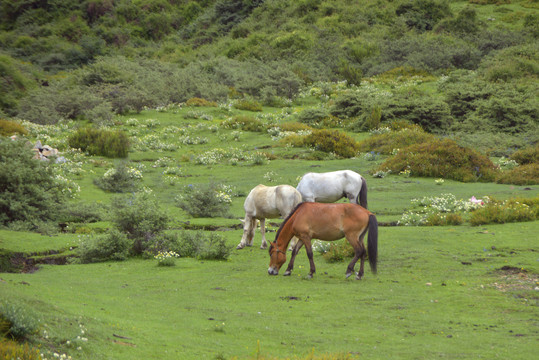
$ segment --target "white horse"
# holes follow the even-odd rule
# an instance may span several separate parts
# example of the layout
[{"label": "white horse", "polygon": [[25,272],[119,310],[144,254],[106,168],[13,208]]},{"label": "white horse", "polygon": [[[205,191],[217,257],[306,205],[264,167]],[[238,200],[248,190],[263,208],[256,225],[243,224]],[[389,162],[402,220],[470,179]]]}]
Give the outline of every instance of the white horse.
[{"label": "white horse", "polygon": [[270,187],[260,184],[251,190],[244,203],[245,214],[243,235],[240,243],[238,244],[237,249],[241,249],[247,246],[252,246],[257,222],[259,219],[262,237],[261,249],[267,248],[267,244],[265,236],[265,218],[285,218],[302,200],[301,194],[292,186],[286,185],[281,185]]},{"label": "white horse", "polygon": [[367,209],[367,187],[365,179],[356,172],[349,170],[342,170],[333,172],[321,173],[308,173],[303,176],[298,185],[297,189],[301,194],[304,202],[313,202],[330,203],[335,202],[344,197],[348,198],[351,203],[358,204]]}]

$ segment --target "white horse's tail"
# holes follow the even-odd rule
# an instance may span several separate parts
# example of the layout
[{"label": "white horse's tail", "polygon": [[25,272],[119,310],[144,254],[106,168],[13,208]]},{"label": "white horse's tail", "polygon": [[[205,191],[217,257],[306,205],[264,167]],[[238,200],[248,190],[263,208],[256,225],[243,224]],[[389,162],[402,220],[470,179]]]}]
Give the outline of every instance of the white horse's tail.
[{"label": "white horse's tail", "polygon": [[360,205],[366,209],[367,209],[367,186],[365,178],[364,179],[361,175],[361,179],[362,183],[360,191],[358,195],[358,201]]}]

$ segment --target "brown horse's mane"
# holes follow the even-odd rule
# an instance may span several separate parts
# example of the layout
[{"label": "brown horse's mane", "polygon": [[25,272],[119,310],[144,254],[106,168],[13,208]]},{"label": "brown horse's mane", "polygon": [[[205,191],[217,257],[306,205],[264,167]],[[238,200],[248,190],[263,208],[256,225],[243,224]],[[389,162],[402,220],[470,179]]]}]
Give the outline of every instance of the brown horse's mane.
[{"label": "brown horse's mane", "polygon": [[[278,238],[282,229],[287,222],[291,217],[297,210],[298,208],[304,204],[304,202],[301,202],[294,208],[284,220],[277,231],[276,234],[274,242],[276,242],[276,241]],[[270,248],[271,250],[271,247]]]}]

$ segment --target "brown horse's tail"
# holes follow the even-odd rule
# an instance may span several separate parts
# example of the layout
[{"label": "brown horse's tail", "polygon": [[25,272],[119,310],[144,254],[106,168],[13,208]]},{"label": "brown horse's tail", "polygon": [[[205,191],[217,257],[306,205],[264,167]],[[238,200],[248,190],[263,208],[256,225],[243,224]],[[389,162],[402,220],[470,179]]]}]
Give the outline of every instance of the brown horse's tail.
[{"label": "brown horse's tail", "polygon": [[375,275],[377,272],[377,265],[378,231],[378,223],[375,215],[370,213],[369,218],[367,246],[369,263],[372,271]]},{"label": "brown horse's tail", "polygon": [[366,209],[367,209],[367,187],[366,180],[361,176],[362,183],[359,194],[358,193],[359,202],[360,206],[361,206]]}]

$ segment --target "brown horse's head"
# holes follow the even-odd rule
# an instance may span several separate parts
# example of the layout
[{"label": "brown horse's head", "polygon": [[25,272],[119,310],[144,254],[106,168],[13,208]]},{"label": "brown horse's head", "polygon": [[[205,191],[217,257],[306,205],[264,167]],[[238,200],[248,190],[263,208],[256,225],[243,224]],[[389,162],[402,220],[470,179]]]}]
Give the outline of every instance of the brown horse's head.
[{"label": "brown horse's head", "polygon": [[276,242],[272,242],[274,243],[270,243],[269,252],[270,258],[270,262],[268,270],[268,274],[271,275],[278,275],[279,270],[281,267],[286,261],[286,252],[279,249],[277,246]]}]

